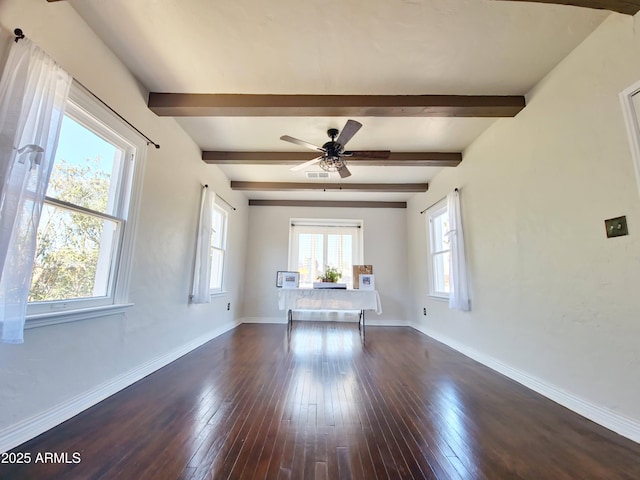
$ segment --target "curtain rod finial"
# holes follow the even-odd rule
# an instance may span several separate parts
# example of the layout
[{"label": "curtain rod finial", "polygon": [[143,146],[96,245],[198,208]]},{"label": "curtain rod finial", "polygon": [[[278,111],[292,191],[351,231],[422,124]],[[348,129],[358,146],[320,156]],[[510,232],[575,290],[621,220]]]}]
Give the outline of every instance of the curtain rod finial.
[{"label": "curtain rod finial", "polygon": [[23,29],[18,28],[14,29],[15,41],[16,42],[18,42],[18,40],[26,38],[25,37],[25,36],[22,30]]}]

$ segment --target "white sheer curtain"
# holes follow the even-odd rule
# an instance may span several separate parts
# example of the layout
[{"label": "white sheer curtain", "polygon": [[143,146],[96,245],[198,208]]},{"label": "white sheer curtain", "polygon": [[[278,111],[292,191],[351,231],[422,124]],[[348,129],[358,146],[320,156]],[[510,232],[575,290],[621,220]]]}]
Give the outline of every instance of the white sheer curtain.
[{"label": "white sheer curtain", "polygon": [[192,294],[191,299],[192,303],[210,303],[211,252],[211,244],[213,213],[213,204],[215,197],[215,193],[210,191],[208,187],[203,187],[202,192],[196,250],[196,255],[194,273]]},{"label": "white sheer curtain", "polygon": [[0,341],[7,343],[22,343],[25,318],[36,244],[36,235],[46,189],[53,163],[66,100],[72,79],[43,51],[27,39],[23,39],[13,44],[0,81]]},{"label": "white sheer curtain", "polygon": [[470,307],[464,240],[460,209],[460,195],[457,189],[447,195],[447,204],[450,228],[449,234],[450,246],[450,284],[449,307],[456,310],[468,311]]}]

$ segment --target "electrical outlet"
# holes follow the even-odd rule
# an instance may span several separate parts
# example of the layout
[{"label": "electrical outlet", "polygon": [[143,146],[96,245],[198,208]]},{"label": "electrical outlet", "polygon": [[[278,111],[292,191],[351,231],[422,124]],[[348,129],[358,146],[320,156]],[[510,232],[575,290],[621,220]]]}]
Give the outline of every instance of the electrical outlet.
[{"label": "electrical outlet", "polygon": [[228,303],[227,306],[227,311],[230,311],[231,303]]},{"label": "electrical outlet", "polygon": [[423,315],[426,316],[427,314],[426,308],[423,308]]},{"label": "electrical outlet", "polygon": [[605,220],[606,233],[608,238],[620,236],[628,235],[628,229],[626,220],[626,216],[622,216],[614,218]]}]

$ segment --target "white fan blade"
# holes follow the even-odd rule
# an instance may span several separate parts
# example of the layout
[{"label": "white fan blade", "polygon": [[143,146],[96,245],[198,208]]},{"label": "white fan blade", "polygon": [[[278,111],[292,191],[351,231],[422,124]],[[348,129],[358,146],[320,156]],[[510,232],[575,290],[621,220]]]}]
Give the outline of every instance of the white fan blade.
[{"label": "white fan blade", "polygon": [[314,145],[310,143],[287,135],[282,135],[280,139],[287,142],[296,144],[315,151],[319,151],[324,152],[325,150],[324,148]]},{"label": "white fan blade", "polygon": [[323,157],[321,156],[316,158],[315,158],[306,162],[302,163],[290,168],[290,171],[299,171],[304,169],[319,162]]}]

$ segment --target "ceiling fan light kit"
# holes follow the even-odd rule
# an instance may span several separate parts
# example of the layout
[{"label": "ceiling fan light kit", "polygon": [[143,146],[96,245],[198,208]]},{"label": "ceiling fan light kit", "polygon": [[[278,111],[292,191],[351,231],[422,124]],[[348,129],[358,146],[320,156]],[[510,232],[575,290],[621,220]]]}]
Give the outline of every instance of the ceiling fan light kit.
[{"label": "ceiling fan light kit", "polygon": [[336,172],[343,168],[346,168],[346,162],[342,158],[338,157],[328,157],[320,159],[319,165],[322,169],[328,172]]}]

